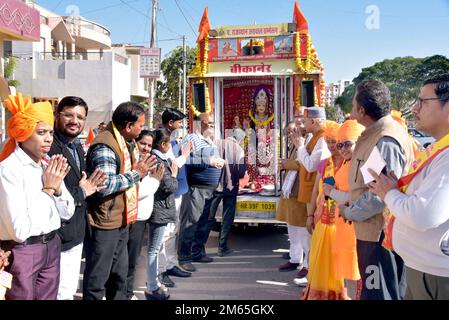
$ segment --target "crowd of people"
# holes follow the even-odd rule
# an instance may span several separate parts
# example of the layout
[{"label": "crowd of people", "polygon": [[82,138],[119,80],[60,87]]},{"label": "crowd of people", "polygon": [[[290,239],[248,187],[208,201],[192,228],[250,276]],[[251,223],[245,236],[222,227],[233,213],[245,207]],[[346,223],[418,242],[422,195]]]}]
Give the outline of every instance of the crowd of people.
[{"label": "crowd of people", "polygon": [[[77,291],[82,258],[85,258],[82,292],[84,300],[134,300],[134,277],[146,230],[148,230],[146,300],[167,300],[175,283],[172,277],[189,277],[197,270],[192,262],[209,263],[214,261],[206,252],[206,243],[213,227],[218,206],[223,201],[223,213],[217,255],[224,256],[233,253],[227,242],[235,214],[240,181],[247,170],[242,142],[245,137],[241,130],[234,130],[231,136],[221,139],[215,138],[214,117],[210,114],[202,114],[191,132],[179,141],[177,131],[182,128],[186,115],[175,109],[167,109],[162,116],[162,127],[153,131],[145,130],[145,111],[138,103],[126,102],[116,108],[110,122],[102,124],[85,155],[79,140],[90,108],[81,97],[64,97],[54,111],[48,102],[33,103],[19,94],[4,101],[12,116],[8,124],[9,139],[0,156],[0,296],[10,300],[72,300]],[[391,111],[391,96],[386,85],[376,80],[365,81],[358,85],[354,96],[351,117],[342,124],[326,120],[324,107],[303,108],[297,118],[287,126],[288,158],[280,160],[279,167],[286,172],[276,218],[286,223],[291,248],[283,257],[289,260],[278,267],[281,272],[298,271],[293,282],[304,287],[300,299],[349,299],[347,288],[351,281],[357,289],[356,298],[364,300],[449,299],[449,209],[444,198],[449,192],[449,181],[446,168],[449,157],[449,73],[426,80],[412,109],[417,128],[433,136],[437,142],[418,153],[401,117]],[[387,164],[381,172],[368,169],[368,175],[362,169],[376,150]]]},{"label": "crowd of people", "polygon": [[[342,124],[326,120],[324,113],[317,108],[306,108],[303,121],[289,124],[287,128],[291,141],[289,158],[280,161],[286,172],[277,218],[287,222],[291,250],[284,256],[290,261],[279,266],[279,271],[291,271],[299,269],[295,283],[305,287],[300,298],[306,300],[340,300],[349,299],[347,287],[357,288],[354,298],[364,300],[449,299],[449,257],[448,252],[449,214],[444,197],[448,195],[449,181],[445,165],[448,160],[449,144],[449,74],[442,74],[424,81],[418,97],[411,110],[415,118],[416,128],[434,137],[436,142],[420,152],[407,130],[404,119],[396,111],[392,112],[390,91],[383,82],[375,80],[362,81],[356,88],[351,116]],[[385,163],[381,173],[368,166],[370,158],[377,152]],[[311,235],[310,241],[303,231],[305,227]]]}]

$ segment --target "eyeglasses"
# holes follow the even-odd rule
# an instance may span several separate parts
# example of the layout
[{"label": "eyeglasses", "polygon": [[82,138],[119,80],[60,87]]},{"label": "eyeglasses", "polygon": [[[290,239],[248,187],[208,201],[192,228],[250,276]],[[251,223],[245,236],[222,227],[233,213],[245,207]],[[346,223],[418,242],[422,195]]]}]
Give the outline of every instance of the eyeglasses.
[{"label": "eyeglasses", "polygon": [[413,106],[417,105],[418,109],[418,111],[421,110],[422,106],[422,103],[425,101],[429,101],[436,100],[441,101],[445,101],[448,99],[438,98],[421,98],[419,97],[414,101]]},{"label": "eyeglasses", "polygon": [[344,149],[342,148],[348,149],[354,145],[355,143],[351,141],[344,141],[346,142],[338,143],[336,146],[337,149],[339,150]]},{"label": "eyeglasses", "polygon": [[86,120],[86,117],[80,116],[82,115],[75,114],[68,112],[59,112],[63,117],[69,120],[74,120],[76,116],[76,118],[78,121],[83,122]]}]

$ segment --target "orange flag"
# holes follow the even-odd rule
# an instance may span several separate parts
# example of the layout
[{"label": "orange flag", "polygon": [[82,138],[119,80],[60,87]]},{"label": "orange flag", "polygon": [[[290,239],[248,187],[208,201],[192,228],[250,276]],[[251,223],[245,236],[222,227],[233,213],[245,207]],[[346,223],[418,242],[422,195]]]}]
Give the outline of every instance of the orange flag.
[{"label": "orange flag", "polygon": [[198,43],[205,38],[211,28],[210,23],[208,17],[208,8],[206,5],[206,7],[203,14],[198,31],[199,31],[199,35],[197,39],[197,43]]},{"label": "orange flag", "polygon": [[90,128],[89,133],[88,135],[85,143],[86,145],[90,145],[94,139],[95,138],[95,134],[92,128]]},{"label": "orange flag", "polygon": [[297,1],[296,3],[295,1],[293,22],[297,24],[296,25],[297,32],[303,33],[307,33],[308,31],[308,25],[307,21],[305,17],[299,8],[299,5]]}]

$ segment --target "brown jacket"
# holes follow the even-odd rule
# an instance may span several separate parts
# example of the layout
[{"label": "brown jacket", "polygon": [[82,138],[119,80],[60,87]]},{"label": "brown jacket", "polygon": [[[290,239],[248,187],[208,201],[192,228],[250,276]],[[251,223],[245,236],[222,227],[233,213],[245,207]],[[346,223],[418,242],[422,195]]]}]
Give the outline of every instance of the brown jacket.
[{"label": "brown jacket", "polygon": [[[88,220],[90,225],[96,228],[110,230],[119,228],[126,225],[125,196],[125,191],[103,197],[98,193],[88,198]],[[116,173],[120,174],[121,167],[124,161],[119,145],[114,136],[110,126],[108,126],[107,130],[103,131],[95,138],[90,147],[87,157],[88,168],[91,164],[90,163],[91,152],[96,144],[103,144],[111,148],[114,152],[119,162]],[[133,153],[130,152],[133,164],[134,162]],[[96,168],[90,168],[89,172],[92,171]]]},{"label": "brown jacket", "polygon": [[[352,158],[349,176],[350,197],[351,201],[357,200],[360,196],[369,191],[368,187],[366,186],[360,169],[371,154],[372,150],[383,137],[390,137],[396,140],[404,151],[406,159],[406,164],[402,174],[407,174],[409,168],[413,160],[413,149],[411,141],[406,130],[394,120],[389,115],[377,121],[376,123],[366,129],[358,139]],[[358,222],[354,222],[356,235],[358,240],[375,242],[379,241],[384,224],[384,220],[382,212],[381,212],[366,220]]]}]

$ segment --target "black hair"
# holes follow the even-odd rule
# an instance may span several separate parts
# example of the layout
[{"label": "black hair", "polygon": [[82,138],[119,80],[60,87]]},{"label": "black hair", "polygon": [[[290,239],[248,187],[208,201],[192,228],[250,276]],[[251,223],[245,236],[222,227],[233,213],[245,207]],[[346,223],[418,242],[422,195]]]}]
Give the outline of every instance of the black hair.
[{"label": "black hair", "polygon": [[144,130],[146,129],[142,130],[140,134],[135,140],[138,141],[142,140],[145,136],[151,136],[153,139],[153,141],[155,137],[154,132],[153,132],[149,130]]},{"label": "black hair", "polygon": [[74,96],[68,96],[66,97],[65,97],[58,103],[56,111],[59,113],[60,112],[66,107],[72,108],[78,106],[84,107],[86,112],[86,117],[88,113],[88,106],[87,104],[82,98]]},{"label": "black hair", "polygon": [[115,125],[118,129],[122,129],[126,128],[127,124],[130,123],[134,124],[142,114],[146,113],[144,109],[140,104],[133,102],[126,102],[119,105],[116,109],[113,114],[112,120]]},{"label": "black hair", "polygon": [[440,74],[433,77],[426,79],[423,83],[423,87],[424,85],[433,84],[434,86],[435,94],[441,99],[443,103],[446,103],[449,99],[449,73],[444,73],[446,74]]},{"label": "black hair", "polygon": [[164,111],[162,115],[162,123],[165,125],[169,123],[171,121],[177,121],[182,120],[187,117],[186,116],[186,115],[178,110],[171,108],[169,108]]},{"label": "black hair", "polygon": [[158,129],[154,131],[153,132],[154,136],[153,141],[153,149],[160,150],[160,147],[163,142],[169,142],[171,138],[171,134],[169,130],[165,128],[161,128],[163,129]]},{"label": "black hair", "polygon": [[364,109],[366,114],[374,120],[378,120],[387,115],[391,113],[391,96],[390,91],[386,85],[382,82],[377,80],[365,80],[357,86],[356,93],[356,100],[359,106],[360,106]]}]

